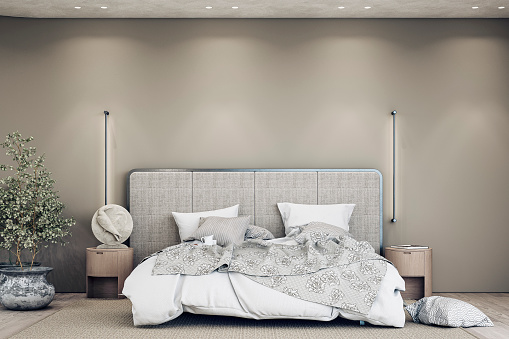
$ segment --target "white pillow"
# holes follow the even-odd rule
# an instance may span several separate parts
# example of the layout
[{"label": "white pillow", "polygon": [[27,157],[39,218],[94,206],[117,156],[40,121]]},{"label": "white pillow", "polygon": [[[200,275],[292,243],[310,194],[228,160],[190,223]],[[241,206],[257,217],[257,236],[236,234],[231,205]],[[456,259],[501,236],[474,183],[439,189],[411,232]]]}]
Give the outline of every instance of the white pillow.
[{"label": "white pillow", "polygon": [[237,217],[238,215],[239,204],[233,206],[222,209],[217,210],[200,212],[192,213],[187,213],[171,212],[176,222],[179,231],[180,239],[185,239],[191,236],[199,227],[200,217],[218,216],[219,217]]},{"label": "white pillow", "polygon": [[321,222],[342,228],[347,231],[349,231],[349,221],[353,211],[355,204],[341,204],[319,205],[293,204],[294,203],[277,203],[281,215],[285,229],[285,234],[288,235],[295,227],[307,225],[311,222]]}]

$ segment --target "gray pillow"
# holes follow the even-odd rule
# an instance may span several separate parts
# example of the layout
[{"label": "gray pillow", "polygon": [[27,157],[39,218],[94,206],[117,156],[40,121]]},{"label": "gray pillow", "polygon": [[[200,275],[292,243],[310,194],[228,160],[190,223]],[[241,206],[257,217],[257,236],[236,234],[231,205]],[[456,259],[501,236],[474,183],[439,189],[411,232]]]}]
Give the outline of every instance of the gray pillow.
[{"label": "gray pillow", "polygon": [[489,327],[494,326],[490,319],[482,312],[472,305],[466,302],[452,298],[437,296],[423,298],[412,304],[405,307],[413,319],[415,323],[431,324],[452,327],[472,327],[476,326],[483,327]]},{"label": "gray pillow", "polygon": [[203,237],[213,235],[215,240],[217,241],[217,245],[226,246],[230,244],[239,245],[244,241],[244,236],[248,227],[251,217],[247,216],[227,218],[223,217],[209,216],[211,217],[201,217],[198,229],[189,237],[183,240],[199,240]]},{"label": "gray pillow", "polygon": [[268,240],[273,239],[275,238],[273,234],[268,230],[264,228],[257,226],[253,225],[249,225],[244,236],[245,240],[248,239],[257,239]]}]

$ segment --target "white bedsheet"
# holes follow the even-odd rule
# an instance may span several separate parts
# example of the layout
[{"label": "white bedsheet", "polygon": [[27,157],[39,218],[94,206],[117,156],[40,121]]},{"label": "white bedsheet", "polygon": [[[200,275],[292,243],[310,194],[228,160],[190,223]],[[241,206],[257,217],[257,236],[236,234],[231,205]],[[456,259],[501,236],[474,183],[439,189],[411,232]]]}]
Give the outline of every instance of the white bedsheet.
[{"label": "white bedsheet", "polygon": [[[173,275],[151,275],[157,257],[152,257],[136,267],[124,284],[123,294],[131,300],[134,325],[156,325],[172,320],[184,312],[215,315],[222,315],[258,319],[285,318],[327,321],[334,319],[339,315],[348,319],[365,321],[375,325],[404,327],[405,317],[400,290],[404,290],[404,281],[392,265],[388,265],[386,275],[381,284],[380,291],[369,313],[365,316],[348,312],[337,308],[306,301],[289,296],[264,286],[238,273],[222,273],[216,272],[203,276]],[[277,243],[284,243],[288,241],[284,240]]]}]

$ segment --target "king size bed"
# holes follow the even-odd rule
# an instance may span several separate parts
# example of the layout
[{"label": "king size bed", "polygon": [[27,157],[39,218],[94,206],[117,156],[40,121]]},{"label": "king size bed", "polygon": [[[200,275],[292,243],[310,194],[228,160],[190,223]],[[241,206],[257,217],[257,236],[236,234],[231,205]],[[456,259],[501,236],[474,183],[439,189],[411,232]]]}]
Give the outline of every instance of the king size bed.
[{"label": "king size bed", "polygon": [[[174,319],[184,312],[261,319],[285,318],[329,321],[339,316],[376,325],[404,327],[405,317],[400,291],[404,289],[404,282],[393,265],[379,255],[382,249],[382,177],[379,171],[368,169],[283,170],[271,169],[201,170],[179,169],[142,169],[131,171],[128,176],[128,206],[134,225],[129,245],[134,249],[135,264],[139,264],[125,281],[123,293],[132,303],[133,322],[136,326],[161,324]],[[204,237],[214,235],[216,243],[211,243]]]}]

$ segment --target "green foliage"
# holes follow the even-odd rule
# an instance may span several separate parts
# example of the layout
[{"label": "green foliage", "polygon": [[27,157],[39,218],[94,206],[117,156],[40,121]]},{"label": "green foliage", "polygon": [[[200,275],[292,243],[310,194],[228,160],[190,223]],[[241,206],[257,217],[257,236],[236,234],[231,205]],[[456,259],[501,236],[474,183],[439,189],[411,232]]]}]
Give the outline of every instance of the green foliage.
[{"label": "green foliage", "polygon": [[16,255],[16,264],[22,264],[21,255],[23,250],[31,251],[32,263],[40,249],[46,247],[51,243],[65,244],[64,237],[70,234],[70,227],[75,224],[74,218],[63,218],[61,215],[65,205],[58,200],[57,192],[53,188],[55,182],[51,177],[51,173],[44,166],[44,155],[36,156],[36,147],[26,147],[25,145],[34,139],[31,137],[24,139],[18,131],[9,134],[1,145],[6,151],[6,155],[12,157],[14,165],[0,165],[0,171],[12,172],[12,174],[0,179],[0,248],[6,248]]}]

